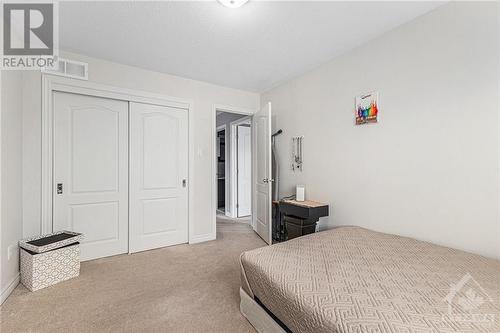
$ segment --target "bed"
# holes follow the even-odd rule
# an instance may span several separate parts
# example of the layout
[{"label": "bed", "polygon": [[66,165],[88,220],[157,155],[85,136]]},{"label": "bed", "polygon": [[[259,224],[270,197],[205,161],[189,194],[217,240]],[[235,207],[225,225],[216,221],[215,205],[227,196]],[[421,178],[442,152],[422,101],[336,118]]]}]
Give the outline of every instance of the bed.
[{"label": "bed", "polygon": [[414,333],[433,332],[481,332],[500,333],[500,261],[404,237],[381,233],[358,227],[341,227],[291,240],[283,243],[246,252],[241,255],[241,312],[259,332],[319,333],[324,332],[345,333],[358,332],[383,333],[410,332]]}]

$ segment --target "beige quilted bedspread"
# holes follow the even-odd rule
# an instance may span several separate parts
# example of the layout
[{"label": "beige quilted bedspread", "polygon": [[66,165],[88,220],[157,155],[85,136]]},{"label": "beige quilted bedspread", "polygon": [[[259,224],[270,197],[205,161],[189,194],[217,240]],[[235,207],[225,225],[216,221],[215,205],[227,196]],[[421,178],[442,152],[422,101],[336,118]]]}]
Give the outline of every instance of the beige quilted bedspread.
[{"label": "beige quilted bedspread", "polygon": [[305,332],[311,333],[328,332],[413,333],[436,332],[491,332],[500,333],[500,261],[408,238],[380,233],[357,227],[342,227],[302,237],[283,243],[246,252],[241,255],[243,287],[252,297],[256,297],[294,333]]}]

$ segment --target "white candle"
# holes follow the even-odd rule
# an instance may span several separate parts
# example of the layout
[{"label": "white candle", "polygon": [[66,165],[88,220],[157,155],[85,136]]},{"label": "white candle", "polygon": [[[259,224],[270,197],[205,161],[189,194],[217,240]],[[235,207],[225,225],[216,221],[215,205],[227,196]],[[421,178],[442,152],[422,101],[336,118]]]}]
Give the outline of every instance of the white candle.
[{"label": "white candle", "polygon": [[296,188],[296,201],[305,201],[305,189],[304,185],[297,185]]}]

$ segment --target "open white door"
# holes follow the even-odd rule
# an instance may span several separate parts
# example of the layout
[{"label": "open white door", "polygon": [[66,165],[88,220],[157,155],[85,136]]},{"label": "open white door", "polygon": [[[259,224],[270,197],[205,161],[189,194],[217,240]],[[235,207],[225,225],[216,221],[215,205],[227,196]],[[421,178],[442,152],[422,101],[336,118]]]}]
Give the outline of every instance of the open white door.
[{"label": "open white door", "polygon": [[252,165],[251,136],[251,128],[248,123],[247,125],[238,125],[237,128],[237,217],[243,217],[251,215],[251,195],[252,191],[251,180],[252,173],[251,169]]},{"label": "open white door", "polygon": [[261,110],[254,114],[253,118],[254,148],[254,166],[254,201],[252,218],[254,230],[258,233],[261,238],[269,244],[272,242],[271,232],[272,218],[272,208],[271,203],[272,197],[272,192],[271,188],[272,182],[271,176],[272,172],[271,157],[271,104],[269,101]]},{"label": "open white door", "polygon": [[188,242],[188,190],[187,186],[188,166],[188,117],[187,110],[140,103],[130,103],[130,225],[130,253]]}]

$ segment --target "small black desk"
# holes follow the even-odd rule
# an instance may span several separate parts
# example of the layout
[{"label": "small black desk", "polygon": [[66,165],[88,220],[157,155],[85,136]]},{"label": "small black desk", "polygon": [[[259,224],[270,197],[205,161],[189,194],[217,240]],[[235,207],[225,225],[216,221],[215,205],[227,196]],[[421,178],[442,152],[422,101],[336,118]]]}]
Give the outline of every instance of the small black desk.
[{"label": "small black desk", "polygon": [[272,202],[275,209],[275,228],[273,228],[273,241],[279,242],[291,239],[315,232],[316,225],[320,217],[329,216],[329,205],[313,201],[306,201],[300,202],[293,200],[282,200],[278,202]]}]

